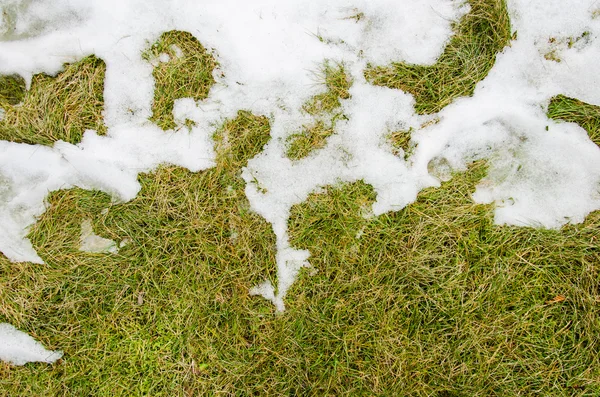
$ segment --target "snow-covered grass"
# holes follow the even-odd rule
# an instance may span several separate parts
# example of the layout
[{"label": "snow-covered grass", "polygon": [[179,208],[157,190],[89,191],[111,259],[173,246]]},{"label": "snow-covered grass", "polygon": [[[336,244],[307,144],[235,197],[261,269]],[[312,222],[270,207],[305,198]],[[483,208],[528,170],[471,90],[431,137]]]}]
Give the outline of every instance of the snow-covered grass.
[{"label": "snow-covered grass", "polygon": [[[393,213],[372,214],[384,191],[343,172],[322,177],[317,170],[368,164],[351,160],[361,154],[356,148],[328,157],[352,130],[347,119],[367,120],[358,126],[381,136],[384,149],[403,161],[384,165],[400,169],[433,146],[425,134],[432,132],[452,150],[457,142],[443,137],[453,126],[451,113],[396,123],[380,123],[379,116],[396,111],[383,88],[374,105],[356,95],[369,94],[354,65],[330,60],[313,66],[314,91],[297,100],[297,114],[275,91],[272,112],[291,112],[263,115],[244,110],[200,124],[194,111],[211,113],[177,98],[209,99],[224,90],[216,58],[191,34],[171,30],[140,51],[141,65],[151,64],[154,81],[153,107],[124,109],[134,122],[141,112],[163,129],[174,127],[178,132],[159,131],[170,140],[182,143],[200,138],[190,131],[214,128],[214,165],[197,173],[171,164],[138,175],[141,190],[130,201],[118,203],[106,192],[73,187],[49,193],[47,207],[27,236],[44,263],[12,262],[0,254],[0,319],[30,334],[47,348],[65,351],[65,357],[51,366],[36,364],[17,367],[0,362],[0,395],[460,395],[594,395],[600,392],[600,295],[598,291],[600,212],[592,212],[583,223],[551,229],[494,225],[495,204],[476,204],[470,195],[478,188],[503,181],[486,180],[495,159],[471,161],[466,170],[454,170],[443,156],[424,163],[446,183],[419,191],[416,201]],[[85,128],[103,130],[103,109],[108,109],[111,122],[122,117],[113,100],[103,104],[104,63],[98,58],[84,58],[54,78],[36,76],[21,106],[17,106],[25,84],[18,79],[0,79],[0,106],[8,111],[0,125],[5,140],[51,145],[58,139],[79,143]],[[415,96],[414,110],[425,114],[437,111],[460,96],[471,96],[511,37],[504,1],[474,0],[437,63],[426,67],[402,63],[367,69],[366,76],[374,83],[399,87]],[[597,106],[560,95],[551,100],[548,109],[550,131],[558,130],[564,121],[579,123],[598,146],[600,111]],[[309,250],[311,267],[303,268],[285,296],[286,311],[280,312],[268,301],[248,293],[255,290],[281,304],[290,272],[280,270],[283,234],[294,248]],[[117,243],[117,254],[81,251],[82,225],[90,219],[95,233]],[[310,185],[308,198],[285,177],[303,175],[290,170],[286,153],[297,168],[316,160],[309,179],[340,182]],[[259,192],[267,197],[261,211],[273,203],[275,213],[291,202],[284,234],[272,218],[268,222],[251,209]],[[62,145],[69,167],[84,169],[95,153],[92,141],[81,161]],[[372,32],[378,22],[366,7],[349,13],[357,25],[367,20]],[[459,126],[472,136],[486,133],[475,122]],[[156,145],[152,129],[134,136]],[[88,120],[76,114],[88,105],[96,116]],[[108,126],[108,139],[118,139],[114,124]],[[241,79],[230,85],[244,87],[255,82]],[[266,280],[277,289],[255,289]],[[530,138],[525,128],[516,137],[524,141]],[[244,90],[233,97],[245,105]],[[11,196],[9,182],[0,195]],[[465,112],[465,120],[480,116]],[[413,186],[399,183],[394,190]],[[484,125],[496,125],[482,117]]]}]

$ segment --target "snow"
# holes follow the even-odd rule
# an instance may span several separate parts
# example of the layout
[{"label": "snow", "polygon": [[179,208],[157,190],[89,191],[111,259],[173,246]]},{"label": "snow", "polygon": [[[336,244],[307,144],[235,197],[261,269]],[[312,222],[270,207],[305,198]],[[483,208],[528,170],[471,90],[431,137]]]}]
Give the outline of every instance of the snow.
[{"label": "snow", "polygon": [[[0,251],[13,261],[43,262],[26,238],[27,230],[44,211],[44,199],[50,191],[77,186],[105,191],[117,201],[132,200],[140,189],[136,176],[166,162],[198,171],[214,166],[212,134],[217,126],[242,108],[270,118],[272,140],[242,171],[252,208],[270,222],[277,237],[278,286],[265,282],[250,291],[273,301],[279,310],[284,310],[284,297],[300,268],[309,265],[309,253],[290,246],[286,227],[290,209],[320,187],[337,182],[363,180],[373,186],[378,198],[371,211],[375,215],[404,208],[425,187],[438,186],[451,169],[462,170],[474,159],[488,159],[491,171],[472,196],[479,203],[496,203],[496,223],[557,228],[569,222],[581,222],[589,212],[600,209],[600,150],[577,125],[549,120],[544,113],[550,99],[560,93],[600,106],[600,79],[593,66],[600,62],[600,18],[593,18],[598,6],[596,0],[508,0],[515,40],[497,58],[496,65],[470,98],[459,98],[436,115],[422,116],[413,112],[414,98],[405,92],[369,85],[362,75],[367,64],[383,65],[393,60],[422,64],[433,64],[451,35],[451,25],[469,10],[462,0],[393,0],[215,1],[173,0],[166,8],[163,1],[9,0],[2,3],[3,18],[0,24],[0,74],[20,73],[28,81],[35,72],[57,73],[63,64],[94,54],[106,62],[105,105],[106,137],[87,130],[79,145],[57,142],[52,148],[0,141]],[[179,127],[166,132],[149,122],[154,86],[151,64],[140,56],[164,31],[175,29],[190,32],[214,54],[220,65],[214,76],[216,82],[206,100],[178,99],[173,114]],[[286,158],[285,140],[311,118],[301,112],[301,104],[320,91],[312,74],[326,59],[343,62],[353,81],[350,98],[341,102],[348,121],[339,121],[325,148],[295,162]],[[383,139],[390,131],[414,129],[415,153],[406,161],[393,155]],[[561,62],[544,58],[552,50]],[[190,129],[183,127],[186,118],[196,123]],[[572,47],[567,40],[584,36]]]},{"label": "snow", "polygon": [[61,351],[50,351],[45,349],[41,344],[25,333],[6,323],[0,323],[0,360],[11,363],[15,365],[23,365],[29,362],[38,362],[53,363],[64,355]]},{"label": "snow", "polygon": [[84,219],[81,225],[80,246],[81,251],[92,253],[114,253],[118,252],[117,244],[112,240],[96,235],[93,231],[92,219]]}]

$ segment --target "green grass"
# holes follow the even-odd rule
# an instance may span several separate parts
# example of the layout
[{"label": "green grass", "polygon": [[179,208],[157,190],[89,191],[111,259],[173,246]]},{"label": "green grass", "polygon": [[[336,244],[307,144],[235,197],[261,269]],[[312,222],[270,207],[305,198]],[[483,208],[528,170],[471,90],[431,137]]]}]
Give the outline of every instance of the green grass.
[{"label": "green grass", "polygon": [[600,146],[600,106],[592,105],[576,99],[567,97],[563,95],[559,95],[551,99],[548,109],[548,116],[553,119],[577,123],[588,132],[589,137],[596,145]]},{"label": "green grass", "polygon": [[326,123],[320,120],[311,125],[303,126],[303,129],[301,133],[291,135],[288,140],[288,144],[287,157],[293,160],[298,160],[306,157],[311,153],[325,146],[328,137],[334,133],[334,126],[325,124]]},{"label": "green grass", "polygon": [[332,64],[330,61],[326,61],[317,75],[317,79],[326,89],[324,92],[316,95],[304,104],[303,109],[307,113],[314,116],[325,113],[332,114],[341,107],[340,99],[349,99],[350,95],[349,91],[352,84],[352,80],[347,74],[343,64],[336,63]]},{"label": "green grass", "polygon": [[302,131],[289,136],[287,142],[287,157],[293,160],[298,160],[306,157],[313,152],[325,146],[328,137],[333,135],[336,121],[345,117],[340,110],[341,106],[340,100],[350,98],[349,90],[353,81],[347,74],[343,64],[336,64],[326,61],[316,76],[320,84],[324,86],[325,91],[310,98],[303,106],[303,111],[312,116],[315,121],[311,124],[303,126]]},{"label": "green grass", "polygon": [[167,62],[161,62],[152,70],[155,81],[154,99],[152,107],[153,114],[150,120],[165,130],[171,129],[176,126],[172,113],[175,99],[192,98],[196,100],[205,99],[208,95],[210,88],[215,82],[212,73],[217,64],[214,58],[190,32],[176,31],[164,32],[160,37],[142,56],[149,61],[156,61],[161,54],[167,54],[171,60]]},{"label": "green grass", "polygon": [[485,175],[485,167],[478,162],[465,174],[458,175],[438,189],[428,189],[420,193],[417,202],[398,212],[367,219],[362,214],[375,198],[371,187],[361,182],[332,187],[324,194],[316,194],[294,209],[290,221],[292,242],[295,246],[312,250],[311,262],[319,271],[313,276],[304,275],[292,288],[289,315],[295,318],[309,311],[311,329],[302,345],[315,356],[320,353],[329,358],[318,371],[330,380],[327,392],[333,395],[465,395],[472,396],[507,395],[595,395],[600,392],[599,344],[596,337],[600,329],[600,295],[598,288],[600,253],[596,239],[600,221],[600,213],[592,214],[584,225],[566,227],[561,231],[494,226],[491,206],[475,205],[469,197],[479,179]]},{"label": "green grass", "polygon": [[393,154],[402,158],[406,160],[411,156],[414,151],[416,147],[411,140],[412,129],[408,130],[403,130],[395,131],[389,134],[386,138],[392,149]]},{"label": "green grass", "polygon": [[85,130],[92,129],[101,134],[106,133],[102,115],[104,106],[103,93],[106,66],[102,60],[94,56],[90,56],[78,62],[65,65],[65,70],[54,77],[43,74],[33,75],[30,91],[24,92],[24,81],[19,78],[3,76],[0,80],[0,105],[6,112],[4,117],[0,122],[0,139],[21,143],[51,145],[59,139],[74,144],[80,142]]},{"label": "green grass", "polygon": [[21,76],[15,74],[13,75],[0,75],[0,107],[4,107],[12,105],[16,105],[22,101],[25,95],[26,86],[25,81]]},{"label": "green grass", "polygon": [[[1,366],[0,389],[7,395],[423,395],[519,395],[578,396],[600,394],[600,295],[598,288],[600,253],[597,242],[600,213],[592,214],[585,223],[555,231],[493,226],[491,206],[475,205],[468,195],[486,171],[481,162],[438,189],[426,189],[415,203],[400,212],[369,219],[362,216],[374,199],[373,189],[361,182],[331,187],[293,208],[289,223],[292,242],[296,247],[310,249],[316,273],[305,271],[289,293],[287,312],[278,316],[268,302],[248,295],[248,288],[269,275],[274,278],[273,237],[267,224],[244,210],[243,182],[223,165],[239,157],[240,150],[222,155],[217,168],[196,175],[175,167],[140,176],[143,190],[133,202],[112,206],[107,195],[77,189],[52,193],[48,210],[32,231],[31,240],[48,265],[0,263],[0,320],[12,322],[52,348],[64,348],[65,358],[53,366],[30,364],[23,367]],[[77,251],[80,222],[85,217],[93,218],[97,234],[119,241],[132,239],[117,255],[89,254]],[[266,129],[266,121],[244,114],[230,124],[233,131]]]},{"label": "green grass", "polygon": [[471,11],[454,27],[455,33],[434,65],[426,66],[395,62],[388,66],[377,66],[369,65],[365,72],[365,77],[373,84],[402,90],[413,95],[415,99],[415,111],[420,114],[436,113],[459,97],[472,95],[477,83],[485,78],[495,63],[496,54],[509,44],[511,37],[510,23],[505,0],[469,0]]}]

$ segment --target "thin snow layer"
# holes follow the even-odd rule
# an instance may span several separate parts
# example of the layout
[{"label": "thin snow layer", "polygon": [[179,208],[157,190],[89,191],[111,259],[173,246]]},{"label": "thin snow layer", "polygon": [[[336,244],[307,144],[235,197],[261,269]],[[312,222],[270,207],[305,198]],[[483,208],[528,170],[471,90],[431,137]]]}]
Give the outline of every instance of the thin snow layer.
[{"label": "thin snow layer", "polygon": [[80,250],[85,252],[96,253],[114,253],[118,252],[117,244],[113,240],[107,239],[95,234],[93,231],[92,219],[84,219],[81,224],[80,245]]},{"label": "thin snow layer", "polygon": [[[373,185],[378,197],[371,211],[375,215],[403,208],[425,187],[436,186],[454,170],[464,170],[471,160],[488,159],[491,171],[472,197],[478,202],[496,204],[496,223],[557,228],[568,222],[581,222],[589,212],[600,208],[600,151],[578,126],[548,120],[544,112],[551,97],[560,93],[600,105],[600,82],[593,66],[600,63],[600,18],[593,18],[599,7],[595,0],[508,0],[508,5],[516,40],[500,54],[489,76],[479,84],[473,97],[459,99],[434,116],[415,115],[413,97],[403,92],[369,85],[362,76],[367,64],[383,65],[393,61],[432,65],[451,36],[451,24],[470,10],[462,0],[398,0],[212,1],[174,0],[166,7],[162,1],[16,0],[4,2],[0,38],[0,73],[18,73],[28,79],[36,72],[57,73],[64,64],[95,53],[107,66],[104,90],[106,137],[88,130],[78,146],[58,141],[52,148],[0,142],[0,222],[5,230],[0,237],[0,250],[12,260],[42,262],[25,237],[29,227],[44,210],[44,199],[49,191],[76,186],[108,192],[117,200],[131,200],[140,189],[136,176],[166,162],[199,171],[215,164],[211,136],[217,126],[242,108],[270,118],[272,140],[243,171],[252,208],[272,224],[277,237],[278,286],[263,283],[252,290],[283,308],[283,298],[301,268],[308,265],[309,252],[294,249],[288,242],[287,225],[290,209],[324,185],[361,180]],[[165,132],[149,122],[154,84],[151,65],[140,56],[163,32],[174,29],[188,31],[216,55],[219,66],[208,100],[179,99],[174,106],[175,130]],[[287,159],[285,140],[312,119],[301,111],[302,103],[320,91],[313,74],[326,59],[344,63],[353,80],[350,98],[341,103],[347,120],[339,121],[326,146],[300,161]],[[407,161],[394,156],[385,138],[392,131],[412,129],[417,148]],[[188,118],[196,123],[190,131],[182,126]],[[561,62],[545,58],[552,52]]]},{"label": "thin snow layer", "polygon": [[0,360],[11,363],[15,365],[23,365],[29,362],[38,362],[53,363],[64,355],[61,351],[51,351],[47,350],[38,342],[33,338],[27,334],[6,323],[0,323]]}]

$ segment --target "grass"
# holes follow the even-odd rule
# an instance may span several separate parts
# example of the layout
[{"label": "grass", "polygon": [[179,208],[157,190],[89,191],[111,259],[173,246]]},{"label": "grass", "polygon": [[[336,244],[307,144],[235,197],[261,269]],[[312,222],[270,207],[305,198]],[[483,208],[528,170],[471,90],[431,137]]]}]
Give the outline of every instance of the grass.
[{"label": "grass", "polygon": [[426,66],[395,62],[388,66],[377,66],[369,65],[365,72],[365,77],[373,84],[402,90],[413,95],[415,99],[415,111],[420,114],[431,114],[439,111],[458,97],[472,95],[477,83],[485,78],[495,63],[496,54],[509,44],[511,37],[510,23],[505,0],[469,0],[471,11],[454,26],[455,33],[434,65]]},{"label": "grass", "polygon": [[[362,182],[327,187],[293,209],[289,222],[291,242],[295,247],[310,249],[313,268],[304,270],[289,292],[286,312],[278,315],[269,301],[248,295],[248,289],[268,278],[275,284],[275,238],[268,223],[250,211],[239,170],[269,141],[268,119],[241,112],[215,132],[216,167],[197,174],[169,165],[138,177],[143,188],[135,200],[115,205],[105,193],[75,189],[50,193],[47,210],[31,230],[29,238],[46,264],[12,263],[0,255],[0,318],[31,334],[49,348],[66,350],[64,359],[53,365],[29,364],[20,368],[0,362],[0,395],[114,396],[119,395],[258,395],[567,396],[600,395],[600,288],[599,212],[592,213],[582,225],[568,225],[559,231],[494,226],[491,206],[474,204],[469,195],[487,170],[481,161],[436,189],[422,190],[417,201],[400,211],[376,217],[362,216],[375,198],[372,188]],[[600,123],[597,108],[566,97],[556,97],[549,106],[549,117],[579,123],[592,134]],[[78,251],[82,220],[92,219],[95,233],[124,245],[117,254],[95,254]],[[330,85],[311,114],[309,104],[304,110],[327,125],[338,112],[346,78]],[[403,151],[410,148],[410,131],[389,138]],[[186,73],[174,72],[169,90],[186,85]],[[172,107],[156,107],[155,120],[168,120]],[[436,106],[442,107],[446,97],[438,97]],[[203,79],[206,93],[213,82]],[[204,76],[213,70],[208,62]],[[310,140],[306,147],[321,145]]]},{"label": "grass", "polygon": [[345,117],[340,110],[341,106],[340,100],[350,98],[349,90],[353,81],[347,74],[343,64],[333,64],[327,60],[317,75],[317,78],[325,88],[325,91],[316,95],[307,101],[303,106],[303,111],[312,116],[314,120],[313,124],[305,125],[300,133],[293,134],[288,137],[287,144],[287,157],[293,160],[298,160],[306,157],[311,153],[325,146],[328,137],[334,133],[335,123],[339,119]]},{"label": "grass", "polygon": [[[438,189],[423,190],[417,202],[399,212],[366,219],[363,211],[375,200],[371,187],[361,182],[331,187],[293,208],[289,224],[293,245],[311,250],[315,274],[305,271],[289,293],[287,312],[278,316],[266,300],[248,297],[247,289],[267,276],[274,277],[273,237],[268,224],[245,210],[242,180],[226,164],[247,158],[238,150],[221,153],[217,168],[197,174],[170,167],[140,177],[143,192],[131,203],[112,205],[105,194],[76,189],[52,193],[49,208],[32,231],[31,238],[47,265],[16,264],[0,259],[0,317],[33,334],[51,348],[65,348],[66,356],[52,367],[31,364],[21,367],[0,366],[0,389],[6,395],[418,395],[523,395],[582,396],[600,393],[600,346],[596,336],[600,330],[599,251],[597,241],[600,213],[593,213],[583,225],[569,226],[559,231],[494,226],[491,206],[475,205],[468,195],[485,172],[485,165],[479,162]],[[81,219],[93,218],[96,232],[115,241],[132,240],[116,255],[82,253],[77,248]],[[266,121],[243,113],[226,127],[229,132],[266,130]]]},{"label": "grass", "polygon": [[548,109],[548,116],[551,118],[568,122],[573,122],[578,124],[587,131],[590,138],[596,145],[600,146],[600,106],[592,105],[576,99],[567,97],[563,95],[559,95],[551,99]]},{"label": "grass", "polygon": [[344,65],[339,63],[333,63],[326,61],[316,77],[326,89],[325,92],[316,95],[312,98],[303,106],[303,110],[309,114],[315,116],[324,113],[333,113],[341,107],[340,99],[350,99],[350,94],[349,92],[352,82],[351,78],[347,75]]},{"label": "grass", "polygon": [[387,136],[387,140],[391,147],[394,155],[401,157],[406,160],[411,156],[414,151],[416,147],[411,140],[412,129],[408,130],[401,130],[395,131],[391,133]]},{"label": "grass", "polygon": [[288,144],[287,157],[293,160],[298,160],[306,157],[311,153],[325,146],[328,137],[334,133],[334,129],[333,125],[327,125],[321,119],[312,125],[304,126],[302,133],[291,135],[288,140]]},{"label": "grass", "polygon": [[154,99],[152,107],[153,114],[150,120],[165,130],[176,128],[172,113],[175,99],[192,98],[196,100],[205,99],[208,95],[210,88],[215,82],[212,73],[217,64],[214,58],[190,32],[176,31],[169,31],[162,34],[158,40],[142,55],[145,60],[157,62],[161,54],[167,54],[169,61],[158,63],[153,70],[153,74],[155,81]]},{"label": "grass", "polygon": [[54,77],[43,74],[33,75],[30,91],[24,92],[24,81],[20,78],[12,76],[0,78],[0,105],[5,111],[4,117],[0,122],[0,139],[21,143],[51,145],[59,139],[74,144],[80,142],[85,130],[92,129],[102,134],[106,131],[103,122],[103,89],[106,66],[102,60],[94,56],[90,56],[78,62],[65,65],[65,70]]},{"label": "grass", "polygon": [[[5,364],[0,365],[0,395],[167,395],[205,392],[209,390],[234,390],[235,385],[230,378],[232,367],[241,366],[242,359],[251,364],[255,355],[252,349],[264,320],[273,317],[273,305],[262,299],[249,297],[248,290],[268,277],[275,284],[275,237],[268,223],[250,211],[239,170],[246,161],[260,151],[269,138],[269,126],[267,120],[241,111],[236,119],[228,121],[217,133],[217,167],[196,174],[177,167],[164,167],[153,173],[139,175],[142,190],[136,199],[124,204],[112,205],[109,196],[99,192],[74,189],[54,192],[48,197],[49,207],[28,236],[47,265],[11,262],[0,258],[0,318],[30,332],[49,346],[59,346],[67,352],[62,362],[52,366],[11,367]],[[81,221],[92,218],[96,233],[119,242],[129,242],[116,254],[92,254],[78,251]]]},{"label": "grass", "polygon": [[0,107],[4,107],[12,105],[16,105],[22,101],[25,95],[26,86],[25,81],[21,76],[14,74],[12,75],[0,75]]},{"label": "grass", "polygon": [[569,226],[560,231],[494,226],[491,206],[475,205],[469,196],[478,180],[485,175],[485,164],[477,163],[465,174],[457,175],[439,189],[428,189],[420,193],[417,202],[398,212],[374,218],[363,218],[364,211],[375,199],[372,188],[361,182],[331,187],[326,194],[314,194],[304,203],[294,208],[290,221],[292,242],[296,247],[311,249],[316,275],[304,275],[291,291],[290,316],[304,318],[310,327],[301,344],[305,354],[324,355],[324,361],[315,376],[327,379],[317,394],[478,396],[501,395],[595,395],[600,392],[599,346],[596,336],[600,329],[600,295],[598,288],[600,253],[596,239],[600,221],[600,213],[592,214],[584,225]]}]

